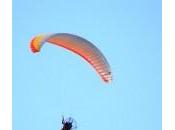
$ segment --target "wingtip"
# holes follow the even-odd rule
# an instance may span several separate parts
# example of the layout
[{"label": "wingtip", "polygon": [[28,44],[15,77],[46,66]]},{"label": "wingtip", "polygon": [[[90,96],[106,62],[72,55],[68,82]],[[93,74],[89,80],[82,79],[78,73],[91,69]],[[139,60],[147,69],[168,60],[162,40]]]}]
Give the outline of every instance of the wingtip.
[{"label": "wingtip", "polygon": [[34,43],[35,39],[36,38],[32,39],[30,46],[31,51],[34,53],[36,53],[40,51],[39,48],[38,48],[34,45],[35,41]]}]

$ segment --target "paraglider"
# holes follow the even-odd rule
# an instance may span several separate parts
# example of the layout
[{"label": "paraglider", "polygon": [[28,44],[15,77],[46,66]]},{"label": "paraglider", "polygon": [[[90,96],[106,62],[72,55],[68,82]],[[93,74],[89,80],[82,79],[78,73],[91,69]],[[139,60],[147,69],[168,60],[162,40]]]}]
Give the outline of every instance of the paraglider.
[{"label": "paraglider", "polygon": [[76,129],[77,128],[76,123],[74,119],[70,117],[66,119],[65,120],[63,116],[62,118],[62,122],[63,126],[61,130],[69,130]]},{"label": "paraglider", "polygon": [[111,81],[112,80],[112,76],[111,71],[109,64],[104,56],[98,48],[93,44],[87,40],[79,36],[71,34],[65,33],[56,33],[54,34],[42,35],[38,35],[31,40],[30,46],[33,53],[39,52],[42,47],[46,42],[49,43],[59,46],[71,51],[80,56],[93,66],[93,67],[97,72],[99,74],[103,81],[107,83]]}]

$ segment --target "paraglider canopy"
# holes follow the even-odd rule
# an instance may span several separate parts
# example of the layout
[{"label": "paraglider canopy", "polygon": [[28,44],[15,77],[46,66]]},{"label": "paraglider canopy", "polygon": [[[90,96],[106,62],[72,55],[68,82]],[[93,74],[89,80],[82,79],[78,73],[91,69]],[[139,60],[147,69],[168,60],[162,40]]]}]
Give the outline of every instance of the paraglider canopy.
[{"label": "paraglider canopy", "polygon": [[71,51],[80,56],[84,59],[90,64],[91,64],[96,71],[100,76],[104,82],[108,83],[112,80],[112,76],[110,67],[105,57],[97,47],[93,44],[87,40],[83,38],[76,35],[65,33],[54,33],[56,34],[42,35],[38,35],[33,38],[30,44],[31,49],[33,53],[39,52],[43,45],[47,42],[64,48]]}]

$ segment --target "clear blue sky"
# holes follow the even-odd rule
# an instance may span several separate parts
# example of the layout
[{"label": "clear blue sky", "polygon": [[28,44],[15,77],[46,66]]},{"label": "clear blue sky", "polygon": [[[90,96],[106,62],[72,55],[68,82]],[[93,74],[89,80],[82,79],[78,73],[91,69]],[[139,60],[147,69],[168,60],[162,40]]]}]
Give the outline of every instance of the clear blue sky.
[{"label": "clear blue sky", "polygon": [[[161,0],[75,0],[71,1],[65,0],[13,0],[13,130],[60,130],[61,126],[61,115],[70,116],[74,117],[77,122],[78,130],[161,130],[161,74],[161,30]],[[76,34],[85,38],[94,43],[104,54],[108,60],[111,66],[113,75],[113,82],[108,85],[103,83],[91,66],[78,56],[63,49],[49,44],[45,45],[40,53],[35,55],[30,52],[29,43],[32,37],[40,33],[47,33],[49,32],[63,32]]]}]

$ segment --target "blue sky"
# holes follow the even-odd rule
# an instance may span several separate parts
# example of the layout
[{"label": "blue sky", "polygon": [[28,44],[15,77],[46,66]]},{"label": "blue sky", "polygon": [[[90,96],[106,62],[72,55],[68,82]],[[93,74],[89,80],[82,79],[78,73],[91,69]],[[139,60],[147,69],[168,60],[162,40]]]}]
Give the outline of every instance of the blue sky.
[{"label": "blue sky", "polygon": [[[101,0],[90,0],[86,1],[76,0],[72,1],[60,0],[27,0],[23,1],[15,0],[13,2],[13,130],[57,130],[61,128],[61,115],[72,116],[77,122],[78,130],[89,130],[96,129],[104,130],[108,129],[121,130],[161,130],[161,78],[162,73],[161,70],[161,30],[161,1],[159,0]],[[101,50],[108,60],[111,66],[113,75],[113,82],[110,84],[104,84],[96,73],[89,64],[85,62],[78,56],[62,48],[47,44],[43,48],[39,54],[31,54],[29,47],[29,43],[32,37],[40,33],[49,33],[51,32],[64,32],[76,34],[85,38],[92,42]]]}]

